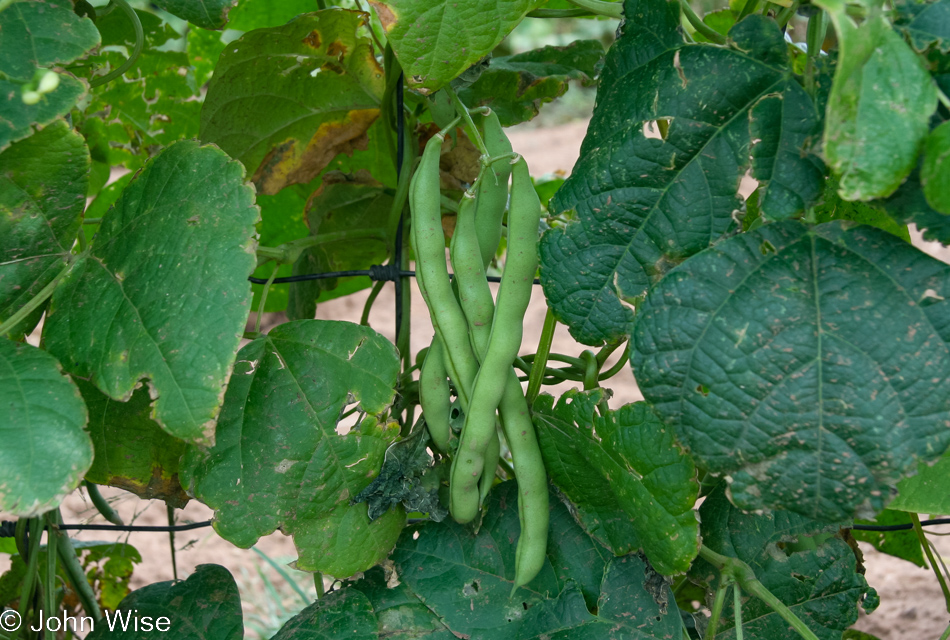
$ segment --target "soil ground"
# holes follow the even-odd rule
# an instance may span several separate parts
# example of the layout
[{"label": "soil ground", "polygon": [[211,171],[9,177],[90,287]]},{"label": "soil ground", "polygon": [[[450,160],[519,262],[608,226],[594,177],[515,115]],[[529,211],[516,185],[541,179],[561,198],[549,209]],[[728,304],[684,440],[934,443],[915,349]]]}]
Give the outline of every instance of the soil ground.
[{"label": "soil ground", "polygon": [[[862,542],[868,581],[881,594],[881,605],[872,615],[863,615],[857,627],[883,640],[910,638],[921,640],[937,639],[950,621],[941,591],[933,573],[907,562],[877,552]],[[179,578],[187,577],[199,563],[217,563],[229,568],[240,586],[249,637],[269,637],[283,622],[302,607],[301,600],[262,557],[250,550],[238,549],[207,528],[177,534],[174,541]],[[575,161],[587,124],[581,121],[541,130],[524,128],[512,131],[512,146],[526,157],[534,175],[563,171],[569,173]],[[164,534],[140,533],[118,535],[99,532],[79,532],[75,537],[84,540],[128,541],[139,549],[145,561],[136,567],[131,587],[173,578],[168,535]],[[164,504],[146,502],[122,491],[103,489],[128,524],[166,524],[167,518]],[[358,321],[367,291],[320,305],[317,318]],[[371,325],[392,340],[394,336],[394,295],[388,286],[376,301],[370,317]],[[527,353],[535,351],[546,306],[540,289],[536,289],[528,314],[523,344]],[[413,352],[426,345],[432,334],[427,311],[413,284],[412,326]],[[81,491],[67,498],[63,508],[64,521],[72,523],[102,521]],[[628,366],[607,384],[616,391],[610,402],[613,407],[642,399]],[[277,533],[261,540],[256,547],[276,562],[287,563],[296,557],[291,539]],[[585,348],[572,340],[563,326],[559,326],[552,351],[576,356]],[[175,515],[179,523],[209,520],[212,514],[206,507],[194,501]],[[309,574],[289,570],[294,580],[312,597],[314,590]],[[950,537],[931,536],[942,556],[950,556]],[[919,245],[949,262],[945,248]],[[572,385],[546,389],[559,394]],[[929,531],[949,533],[950,527],[936,527]],[[0,556],[0,571],[6,570],[6,563]],[[269,317],[265,325],[278,319]]]}]

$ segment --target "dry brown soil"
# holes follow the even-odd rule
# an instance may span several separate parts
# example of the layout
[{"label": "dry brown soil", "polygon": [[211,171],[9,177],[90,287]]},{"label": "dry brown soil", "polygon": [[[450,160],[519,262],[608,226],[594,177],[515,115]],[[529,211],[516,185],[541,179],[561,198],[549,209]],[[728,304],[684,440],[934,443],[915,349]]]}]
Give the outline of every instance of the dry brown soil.
[{"label": "dry brown soil", "polygon": [[[862,542],[869,583],[881,594],[881,607],[870,616],[863,615],[857,627],[886,640],[936,640],[950,621],[941,592],[932,572],[877,552]],[[258,572],[264,570],[291,613],[302,606],[284,582],[253,551],[238,549],[207,528],[178,534],[175,539],[179,577],[187,577],[199,563],[218,563],[230,569],[239,583],[252,638],[280,624],[278,618],[288,616],[272,600],[273,592],[266,587]],[[526,157],[535,176],[558,171],[570,173],[586,128],[586,122],[582,121],[542,130],[523,128],[512,132],[512,146]],[[173,578],[167,534],[139,533],[119,535],[82,531],[75,536],[84,540],[127,540],[139,549],[145,559],[136,569],[132,582],[133,587]],[[164,504],[145,502],[119,490],[104,491],[127,522],[134,520],[136,524],[166,524]],[[358,321],[367,291],[321,305],[318,310],[318,318]],[[372,308],[371,325],[390,339],[394,338],[394,296],[388,286]],[[528,312],[523,344],[525,352],[534,352],[546,308],[540,289],[536,289]],[[427,345],[432,333],[425,306],[413,284],[412,327],[413,352]],[[615,406],[642,399],[628,366],[608,383],[615,392],[610,404]],[[101,522],[82,492],[75,492],[64,504],[63,514],[65,522]],[[257,547],[273,558],[286,564],[295,557],[292,541],[278,532],[260,541]],[[572,340],[564,327],[559,325],[552,351],[576,356],[585,348]],[[175,515],[179,522],[208,520],[212,512],[194,501]],[[938,550],[950,557],[950,538],[932,536]],[[310,594],[314,593],[308,575],[291,571]],[[919,245],[949,262],[946,249]],[[571,385],[547,389],[560,394]],[[5,570],[5,561],[0,557],[0,571]],[[950,526],[932,530],[950,532]]]}]

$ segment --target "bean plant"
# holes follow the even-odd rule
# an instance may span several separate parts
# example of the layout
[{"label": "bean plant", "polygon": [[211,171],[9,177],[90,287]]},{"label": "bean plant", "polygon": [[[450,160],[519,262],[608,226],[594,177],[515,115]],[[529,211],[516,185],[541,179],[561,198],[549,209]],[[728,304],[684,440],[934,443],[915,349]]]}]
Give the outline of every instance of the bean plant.
[{"label": "bean plant", "polygon": [[[0,547],[11,568],[0,577],[0,638],[152,638],[161,618],[170,637],[234,640],[244,637],[241,597],[228,569],[207,563],[182,579],[129,590],[132,565],[142,559],[132,544],[83,543],[70,536],[58,506],[74,491],[84,491],[109,522],[121,523],[97,487],[114,487],[177,509],[194,499],[214,510],[214,533],[244,550],[278,530],[294,540],[297,570],[313,573],[317,595],[272,638],[673,639],[855,638],[858,615],[878,605],[855,539],[934,571],[950,605],[950,590],[918,515],[950,513],[950,267],[918,249],[920,239],[950,243],[950,0],[738,0],[700,10],[685,0],[201,0],[0,0],[0,513]],[[512,147],[505,129],[531,120],[573,85],[596,86],[596,105],[571,175],[541,177]],[[505,38],[524,21],[546,21],[564,32],[598,20],[616,37],[513,52]],[[366,299],[361,323],[315,319],[319,305],[348,294]],[[395,287],[395,341],[369,326],[370,311],[384,287]],[[540,288],[548,306],[539,343],[522,339],[529,299]],[[645,400],[622,405],[611,398],[628,366]],[[422,336],[409,299],[415,287],[422,293],[435,333]],[[559,323],[587,350],[566,355],[551,351]],[[51,628],[49,616],[88,617],[91,628]],[[575,388],[556,397],[543,389],[566,382]],[[262,331],[265,314],[287,320]]]}]

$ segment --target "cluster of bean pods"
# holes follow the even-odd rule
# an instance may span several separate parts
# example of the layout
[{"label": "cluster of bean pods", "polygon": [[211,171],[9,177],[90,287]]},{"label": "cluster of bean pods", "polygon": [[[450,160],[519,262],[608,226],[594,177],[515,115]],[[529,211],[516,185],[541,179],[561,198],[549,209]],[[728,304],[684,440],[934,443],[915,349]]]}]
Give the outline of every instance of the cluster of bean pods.
[{"label": "cluster of bean pods", "polygon": [[[496,416],[510,450],[518,485],[521,532],[516,551],[515,588],[531,582],[544,564],[548,527],[548,494],[546,474],[527,402],[513,365],[522,341],[524,319],[538,265],[538,235],[541,207],[524,159],[514,153],[495,113],[489,111],[483,118],[484,143],[488,151],[475,184],[463,196],[449,250],[455,285],[449,277],[441,215],[439,163],[445,132],[440,132],[428,141],[410,187],[411,228],[416,260],[417,281],[429,309],[435,333],[420,373],[419,390],[424,418],[435,446],[448,453],[450,436],[450,379],[464,413],[464,422],[452,463],[450,482],[450,513],[461,524],[474,520],[494,480],[500,451]],[[508,210],[506,257],[497,299],[493,299],[485,273],[501,241],[506,206]]]}]

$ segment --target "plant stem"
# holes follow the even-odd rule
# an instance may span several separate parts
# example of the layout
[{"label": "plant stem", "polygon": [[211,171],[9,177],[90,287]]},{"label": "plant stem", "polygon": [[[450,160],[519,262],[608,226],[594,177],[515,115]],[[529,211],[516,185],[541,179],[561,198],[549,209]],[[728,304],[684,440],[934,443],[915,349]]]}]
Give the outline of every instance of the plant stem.
[{"label": "plant stem", "polygon": [[316,235],[310,235],[273,247],[259,245],[256,250],[257,258],[265,260],[274,260],[281,264],[290,264],[296,261],[305,249],[324,244],[346,241],[378,240],[385,243],[387,239],[384,233],[376,230],[368,230],[360,231],[348,230]]},{"label": "plant stem", "polygon": [[547,18],[552,19],[569,18],[594,16],[598,15],[591,11],[584,9],[579,8],[575,9],[536,9],[528,13],[526,17],[535,18]]},{"label": "plant stem", "polygon": [[118,514],[105,499],[101,494],[97,485],[87,480],[84,483],[87,493],[92,503],[103,517],[110,523],[120,526],[124,526],[124,522]]},{"label": "plant stem", "polygon": [[323,598],[325,594],[325,590],[323,582],[323,574],[319,572],[315,572],[313,575],[313,579],[317,597],[318,600]]},{"label": "plant stem", "polygon": [[937,578],[944,596],[947,610],[950,613],[950,590],[936,562],[920,523],[917,513],[909,513],[917,537]]},{"label": "plant stem", "polygon": [[734,603],[734,625],[736,640],[743,640],[743,628],[741,602],[741,590],[740,585],[737,583],[733,585]]},{"label": "plant stem", "polygon": [[587,10],[595,14],[611,18],[619,19],[623,19],[623,7],[621,3],[610,2],[606,2],[602,0],[569,0],[570,3]]},{"label": "plant stem", "polygon": [[828,22],[827,15],[824,10],[819,10],[819,12],[809,18],[806,35],[807,55],[804,76],[804,86],[809,95],[814,96],[816,91],[815,78],[815,62],[821,53],[821,47],[824,41],[827,30]]},{"label": "plant stem", "polygon": [[758,4],[758,0],[746,0],[740,13],[735,22],[739,22],[746,17],[752,13],[756,10]]},{"label": "plant stem", "polygon": [[26,623],[30,605],[33,601],[37,579],[39,550],[42,528],[37,518],[22,519],[18,521],[16,530],[17,542],[17,547],[23,560],[27,566],[21,587],[18,611],[22,625],[12,633],[12,638],[16,638],[24,627],[30,627]]},{"label": "plant stem", "polygon": [[[172,567],[173,579],[176,583],[178,581],[177,562],[175,544],[175,534],[173,530],[168,531],[169,540],[171,561]],[[168,525],[171,527],[175,525],[174,507],[166,503],[166,509]]]},{"label": "plant stem", "polygon": [[33,298],[0,325],[0,337],[5,336],[36,309],[42,305],[52,294],[56,287],[69,271],[71,264],[68,260],[66,266]]},{"label": "plant stem", "polygon": [[685,16],[692,26],[701,34],[713,43],[722,44],[726,44],[726,38],[706,24],[702,20],[693,10],[688,0],[680,0],[680,4]]},{"label": "plant stem", "polygon": [[83,225],[87,224],[91,225],[96,224],[101,224],[103,218],[99,217],[101,218],[84,218],[82,222]]},{"label": "plant stem", "polygon": [[53,612],[57,611],[56,591],[57,567],[57,556],[56,551],[58,538],[55,534],[55,526],[57,524],[53,512],[46,513],[47,529],[47,563],[46,570],[43,582],[44,606],[46,612]]},{"label": "plant stem", "polygon": [[281,264],[276,262],[274,268],[262,291],[259,304],[257,316],[255,323],[255,333],[260,333],[262,319],[269,290],[277,274]]},{"label": "plant stem", "polygon": [[628,361],[629,357],[629,342],[627,342],[619,360],[608,370],[599,374],[599,380],[603,381],[612,377],[621,371]]},{"label": "plant stem", "polygon": [[724,577],[721,577],[719,584],[715,593],[713,606],[711,612],[711,616],[707,628],[705,640],[715,640],[716,635],[721,614],[724,604],[729,585]]},{"label": "plant stem", "polygon": [[135,42],[133,49],[128,58],[123,64],[111,72],[104,76],[92,79],[89,84],[93,88],[106,84],[114,79],[119,77],[132,67],[138,58],[142,51],[144,43],[144,32],[140,21],[136,13],[125,0],[111,0],[110,4],[117,6],[124,12],[132,24],[135,36]]},{"label": "plant stem", "polygon": [[788,7],[783,8],[776,18],[779,27],[784,30],[788,23],[798,10],[799,5],[798,1],[794,2]]},{"label": "plant stem", "polygon": [[[58,538],[57,550],[60,560],[69,580],[73,587],[86,613],[91,616],[96,623],[101,622],[102,614],[92,587],[89,582],[68,536],[64,531],[57,529],[56,534]],[[57,508],[54,517],[57,525],[62,521]]]},{"label": "plant stem", "polygon": [[490,155],[480,133],[475,125],[468,108],[462,102],[455,91],[451,86],[447,85],[444,88],[447,94],[455,105],[456,109],[464,124],[469,130],[470,137],[472,141],[478,149],[481,156],[488,156]]},{"label": "plant stem", "polygon": [[369,315],[375,301],[382,289],[385,283],[382,281],[375,283],[364,305],[360,321],[360,325],[369,327]]},{"label": "plant stem", "polygon": [[582,352],[581,356],[585,363],[583,385],[585,391],[592,390],[599,387],[598,375],[599,373],[599,367],[596,356],[591,350],[586,350]]},{"label": "plant stem", "polygon": [[310,599],[299,585],[289,574],[285,569],[263,552],[256,547],[252,547],[252,550],[273,568],[295,592],[300,598],[304,606],[311,604]]},{"label": "plant stem", "polygon": [[940,637],[939,640],[946,640],[950,639],[950,626],[947,627],[947,628]]},{"label": "plant stem", "polygon": [[743,561],[719,554],[704,545],[700,547],[699,555],[708,562],[720,570],[722,577],[730,577],[748,593],[758,598],[778,614],[805,640],[819,640],[803,621],[761,583],[756,577],[751,567]]},{"label": "plant stem", "polygon": [[530,408],[540,391],[557,323],[553,313],[549,308],[546,313],[537,351],[531,369],[526,395],[528,406]]}]

